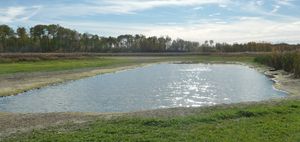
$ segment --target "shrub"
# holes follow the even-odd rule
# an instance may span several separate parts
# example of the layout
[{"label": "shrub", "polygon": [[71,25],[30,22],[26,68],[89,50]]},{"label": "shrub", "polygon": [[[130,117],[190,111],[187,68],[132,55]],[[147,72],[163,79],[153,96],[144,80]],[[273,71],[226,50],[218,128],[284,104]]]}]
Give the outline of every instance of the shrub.
[{"label": "shrub", "polygon": [[299,78],[300,76],[300,55],[298,52],[298,55],[293,59],[295,60],[294,65],[294,71],[295,77]]}]

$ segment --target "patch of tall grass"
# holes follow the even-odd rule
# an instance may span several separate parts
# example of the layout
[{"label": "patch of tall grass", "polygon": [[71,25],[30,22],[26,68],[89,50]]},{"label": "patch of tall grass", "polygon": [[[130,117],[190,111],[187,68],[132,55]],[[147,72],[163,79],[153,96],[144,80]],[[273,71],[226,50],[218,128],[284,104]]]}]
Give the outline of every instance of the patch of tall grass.
[{"label": "patch of tall grass", "polygon": [[255,62],[267,65],[274,68],[276,70],[281,70],[281,69],[288,72],[293,73],[296,78],[299,78],[300,76],[300,53],[298,52],[285,52],[275,51],[271,53],[273,54],[259,56],[255,58]]}]

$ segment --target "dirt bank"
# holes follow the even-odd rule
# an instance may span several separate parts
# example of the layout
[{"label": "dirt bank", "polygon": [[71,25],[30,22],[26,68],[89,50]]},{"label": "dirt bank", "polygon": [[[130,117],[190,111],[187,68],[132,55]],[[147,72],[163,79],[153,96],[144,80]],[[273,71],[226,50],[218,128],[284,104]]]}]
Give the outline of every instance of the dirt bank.
[{"label": "dirt bank", "polygon": [[253,67],[260,72],[264,73],[264,74],[275,82],[274,87],[279,90],[281,90],[288,93],[290,97],[291,96],[299,96],[300,94],[300,79],[298,79],[294,78],[293,74],[291,73],[286,72],[282,70],[272,70],[274,69],[266,66],[258,65],[254,65],[256,66],[250,66]]},{"label": "dirt bank", "polygon": [[8,113],[0,112],[0,139],[11,135],[12,134],[21,133],[33,130],[34,129],[39,129],[56,126],[59,125],[63,125],[69,123],[79,124],[102,118],[103,119],[110,119],[113,117],[117,117],[121,115],[122,114],[105,113],[99,114],[101,113],[46,113],[25,114],[13,113]]}]

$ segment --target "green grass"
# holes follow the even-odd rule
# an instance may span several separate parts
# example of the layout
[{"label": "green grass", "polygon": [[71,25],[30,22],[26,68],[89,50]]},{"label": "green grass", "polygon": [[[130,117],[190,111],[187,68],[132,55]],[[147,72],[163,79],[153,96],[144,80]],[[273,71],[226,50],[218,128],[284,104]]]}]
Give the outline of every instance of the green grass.
[{"label": "green grass", "polygon": [[300,141],[300,100],[284,100],[274,103],[247,105],[236,105],[232,107],[224,107],[208,108],[191,115],[182,117],[175,116],[170,118],[158,117],[151,118],[135,117],[123,117],[110,120],[105,120],[101,119],[90,123],[86,125],[70,124],[62,126],[49,128],[42,130],[36,130],[29,133],[20,135],[16,137],[5,140],[8,141],[87,141],[157,141],[162,142],[166,141],[170,142],[179,141],[235,141],[256,142],[254,141],[277,142]]},{"label": "green grass", "polygon": [[69,70],[82,68],[97,67],[102,67],[110,65],[115,65],[124,63],[128,63],[129,61],[124,59],[122,60],[106,58],[88,58],[86,59],[76,59],[58,60],[38,61],[28,61],[12,63],[0,63],[0,74],[20,73],[20,72],[24,73],[25,72],[30,72],[49,71],[54,71]]},{"label": "green grass", "polygon": [[250,63],[254,63],[254,57],[252,56],[218,56],[215,55],[211,56],[197,56],[183,59],[186,60],[188,60],[202,62],[221,62],[219,63],[226,62],[235,62]]},{"label": "green grass", "polygon": [[149,58],[133,57],[106,57],[75,59],[42,60],[38,61],[28,61],[8,62],[4,62],[0,63],[0,74],[27,73],[31,72],[52,71],[57,71],[77,69],[83,68],[100,67],[118,65],[135,64],[148,62],[171,61],[184,61],[207,62],[221,62],[232,61],[249,62],[247,63],[253,62],[254,58],[246,56],[247,57],[242,57],[238,56],[236,57],[214,56],[178,56],[174,57],[153,57]]}]

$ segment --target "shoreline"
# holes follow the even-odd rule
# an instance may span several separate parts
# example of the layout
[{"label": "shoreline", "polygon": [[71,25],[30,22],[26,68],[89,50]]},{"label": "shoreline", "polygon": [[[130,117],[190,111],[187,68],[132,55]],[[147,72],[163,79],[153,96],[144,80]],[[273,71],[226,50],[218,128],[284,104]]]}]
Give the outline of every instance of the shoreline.
[{"label": "shoreline", "polygon": [[299,96],[300,94],[300,79],[294,78],[292,73],[289,73],[282,70],[274,70],[271,68],[267,66],[263,65],[255,65],[253,66],[249,66],[251,67],[262,73],[275,83],[274,84],[273,87],[278,90],[287,93],[287,97]]}]

